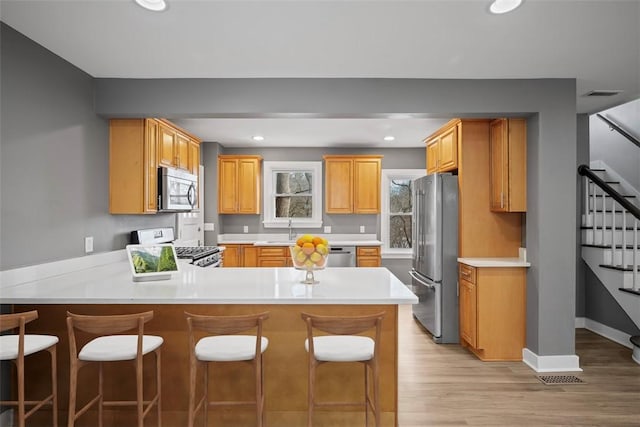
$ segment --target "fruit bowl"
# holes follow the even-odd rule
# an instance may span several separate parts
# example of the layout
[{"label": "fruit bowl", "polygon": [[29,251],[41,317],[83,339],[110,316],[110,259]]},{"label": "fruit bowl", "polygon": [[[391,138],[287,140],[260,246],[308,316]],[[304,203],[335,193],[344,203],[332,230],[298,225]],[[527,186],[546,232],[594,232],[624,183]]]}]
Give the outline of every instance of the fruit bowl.
[{"label": "fruit bowl", "polygon": [[305,279],[301,283],[310,284],[319,283],[314,280],[313,271],[323,269],[326,267],[329,250],[329,246],[327,240],[321,237],[308,235],[304,235],[297,239],[296,244],[290,247],[290,251],[294,268],[306,271]]}]

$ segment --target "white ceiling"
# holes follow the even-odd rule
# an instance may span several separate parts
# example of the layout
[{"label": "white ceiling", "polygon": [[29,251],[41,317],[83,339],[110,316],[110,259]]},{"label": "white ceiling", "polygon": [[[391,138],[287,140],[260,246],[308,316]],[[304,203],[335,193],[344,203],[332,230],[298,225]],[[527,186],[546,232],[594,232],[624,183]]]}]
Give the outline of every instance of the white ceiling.
[{"label": "white ceiling", "polygon": [[[499,16],[488,14],[489,0],[278,0],[168,0],[168,10],[159,13],[147,12],[130,0],[0,0],[0,19],[94,77],[145,78],[357,77],[417,78],[577,78],[577,111],[590,114],[640,97],[640,0],[526,0],[517,11]],[[445,120],[423,119],[192,119],[179,121],[182,126],[207,141],[217,141],[226,146],[251,146],[250,136],[260,132],[267,138],[261,146],[338,145],[355,144],[379,147],[382,137],[391,131],[397,139],[386,146],[421,146],[423,138]],[[622,90],[621,94],[610,97],[584,97],[590,90]]]}]

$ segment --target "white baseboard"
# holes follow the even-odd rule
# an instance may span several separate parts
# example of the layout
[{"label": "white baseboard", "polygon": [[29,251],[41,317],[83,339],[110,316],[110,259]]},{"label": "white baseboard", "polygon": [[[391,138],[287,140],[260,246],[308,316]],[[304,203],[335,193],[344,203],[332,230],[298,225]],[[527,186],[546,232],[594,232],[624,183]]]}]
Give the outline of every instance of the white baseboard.
[{"label": "white baseboard", "polygon": [[0,427],[10,427],[14,426],[14,410],[12,409],[8,409],[0,413]]},{"label": "white baseboard", "polygon": [[564,355],[540,356],[525,347],[522,352],[523,356],[523,362],[535,371],[540,373],[553,372],[581,372],[582,370],[579,366],[579,357],[576,355]]},{"label": "white baseboard", "polygon": [[633,349],[633,346],[629,340],[631,336],[623,332],[588,318],[576,318],[575,321],[576,328],[584,328],[604,337],[625,347]]}]

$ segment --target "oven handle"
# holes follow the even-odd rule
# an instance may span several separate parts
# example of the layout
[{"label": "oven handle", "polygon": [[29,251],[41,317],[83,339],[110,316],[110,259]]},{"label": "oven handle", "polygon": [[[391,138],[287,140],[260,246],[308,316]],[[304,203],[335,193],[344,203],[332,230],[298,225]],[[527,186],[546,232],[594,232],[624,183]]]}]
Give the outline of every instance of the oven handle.
[{"label": "oven handle", "polygon": [[414,270],[412,270],[408,272],[410,276],[421,284],[425,286],[430,289],[435,289],[435,285],[426,282],[419,277],[417,275]]}]

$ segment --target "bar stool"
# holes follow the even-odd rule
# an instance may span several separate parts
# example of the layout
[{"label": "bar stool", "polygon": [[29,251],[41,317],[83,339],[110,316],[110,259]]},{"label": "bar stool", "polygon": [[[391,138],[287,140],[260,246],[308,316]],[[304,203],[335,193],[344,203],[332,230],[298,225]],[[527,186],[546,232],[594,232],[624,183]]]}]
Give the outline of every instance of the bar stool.
[{"label": "bar stool", "polygon": [[[379,346],[375,344],[380,341],[381,327],[385,312],[364,316],[323,316],[304,313],[301,315],[307,326],[307,338],[304,343],[309,356],[308,401],[308,426],[312,427],[313,413],[316,406],[365,406],[365,421],[368,426],[368,411],[370,407],[375,417],[375,425],[380,426],[379,381],[378,361],[379,351]],[[361,362],[365,365],[364,378],[364,402],[316,402],[314,393],[317,366],[327,362]],[[375,340],[369,337],[356,335],[369,330],[375,328]],[[373,381],[373,399],[371,399],[369,391],[369,370]],[[314,329],[327,333],[332,335],[314,336]]]},{"label": "bar stool", "polygon": [[[13,406],[18,408],[18,427],[24,427],[26,419],[43,406],[52,405],[53,426],[57,427],[57,384],[56,361],[56,345],[59,340],[56,336],[45,335],[25,334],[25,325],[38,318],[38,311],[33,311],[0,315],[0,333],[17,328],[19,329],[18,335],[0,335],[0,360],[7,360],[15,363],[17,370],[18,401],[0,401],[0,405]],[[25,401],[24,357],[44,350],[50,353],[51,361],[51,394],[41,400],[31,401]],[[25,413],[25,405],[33,406],[29,411]]]},{"label": "bar stool", "polygon": [[[70,380],[69,415],[68,426],[73,427],[77,418],[84,414],[94,404],[98,403],[98,426],[103,427],[103,407],[108,406],[137,406],[137,427],[143,427],[145,418],[155,404],[157,408],[158,426],[161,426],[161,357],[160,348],[163,342],[163,338],[158,336],[144,335],[144,324],[153,319],[153,311],[146,312],[122,315],[111,315],[95,316],[74,314],[67,311],[67,327],[69,336],[70,352]],[[103,362],[131,361],[135,364],[136,384],[136,400],[122,401],[105,401],[103,391]],[[76,412],[76,401],[78,372],[80,368],[92,362],[98,362],[98,394],[79,410]],[[155,353],[156,367],[156,393],[151,399],[145,402],[143,394],[143,356],[152,352]],[[97,336],[86,343],[77,352],[76,334],[77,330]],[[123,335],[122,332],[128,331],[137,329],[137,335]]]},{"label": "bar stool", "polygon": [[[209,406],[240,405],[255,405],[257,422],[259,427],[264,424],[263,352],[268,348],[268,339],[262,336],[263,321],[270,317],[268,312],[251,315],[225,316],[212,316],[198,315],[185,312],[189,333],[190,365],[190,381],[188,426],[193,427],[196,414],[203,407],[204,426],[208,426],[207,415]],[[231,361],[246,361],[252,364],[255,375],[255,401],[210,401],[208,395],[208,370],[210,362],[228,362]],[[204,368],[203,383],[203,396],[196,402],[196,379],[198,367]],[[256,335],[238,335],[236,334],[256,328]],[[199,338],[196,342],[196,331]]]}]

